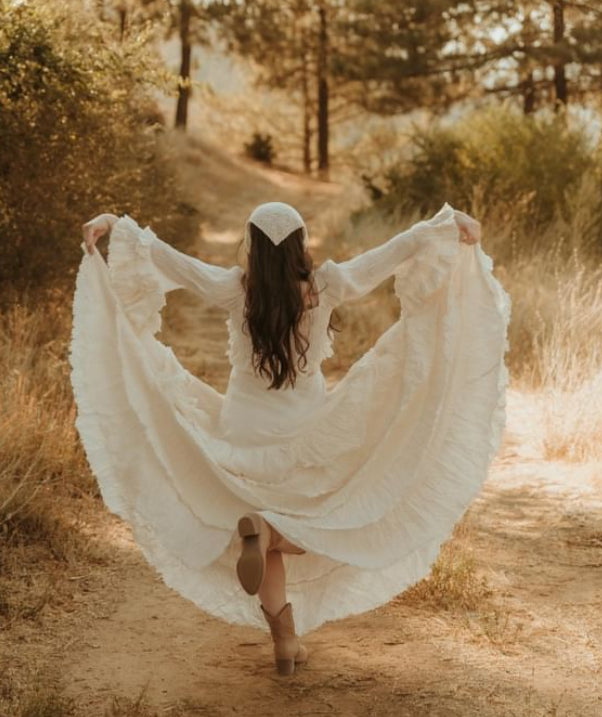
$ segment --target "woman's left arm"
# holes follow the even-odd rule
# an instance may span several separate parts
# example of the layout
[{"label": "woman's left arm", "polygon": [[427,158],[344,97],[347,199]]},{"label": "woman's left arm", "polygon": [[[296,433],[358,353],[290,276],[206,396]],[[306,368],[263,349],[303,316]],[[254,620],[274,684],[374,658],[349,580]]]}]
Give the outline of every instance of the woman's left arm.
[{"label": "woman's left arm", "polygon": [[385,242],[350,259],[337,263],[332,260],[326,260],[318,270],[326,282],[325,290],[331,301],[335,306],[345,301],[360,298],[397,271],[401,264],[418,252],[436,244],[441,244],[445,239],[474,244],[481,240],[480,223],[468,215],[454,209],[446,202],[436,215],[428,220],[419,221],[410,228],[394,236]]}]

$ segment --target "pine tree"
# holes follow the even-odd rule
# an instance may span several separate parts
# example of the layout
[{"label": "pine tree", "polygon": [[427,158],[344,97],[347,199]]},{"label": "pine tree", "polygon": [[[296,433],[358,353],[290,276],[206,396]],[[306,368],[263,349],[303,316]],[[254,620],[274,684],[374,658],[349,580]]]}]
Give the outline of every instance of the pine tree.
[{"label": "pine tree", "polygon": [[475,55],[476,78],[491,91],[502,95],[522,95],[524,109],[527,114],[540,106],[549,105],[557,109],[568,104],[572,98],[583,102],[600,91],[602,76],[602,3],[598,0],[581,2],[568,0],[511,0],[501,3],[479,0],[476,7],[475,22],[472,31],[474,42],[487,48],[485,52]]},{"label": "pine tree", "polygon": [[394,113],[407,111],[419,107],[444,107],[465,94],[466,88],[462,81],[462,73],[470,62],[472,38],[463,31],[471,21],[474,13],[473,2],[458,2],[454,0],[422,0],[400,3],[395,0],[350,0],[347,4],[347,13],[338,21],[337,36],[341,38],[334,56],[333,74],[337,81],[344,81],[353,85],[355,100],[367,109],[379,113]]},{"label": "pine tree", "polygon": [[208,8],[203,0],[95,0],[99,15],[105,21],[115,17],[118,24],[121,40],[131,29],[137,29],[149,22],[164,26],[166,36],[177,33],[180,40],[180,64],[178,76],[178,94],[175,115],[175,128],[186,130],[188,118],[188,107],[192,89],[191,73],[193,45],[207,43],[207,32]]},{"label": "pine tree", "polygon": [[304,170],[310,173],[312,165],[311,143],[314,125],[317,131],[317,163],[320,174],[326,178],[329,170],[330,78],[330,24],[335,3],[324,0],[242,0],[234,4],[226,1],[213,3],[211,8],[231,49],[253,59],[260,68],[260,81],[270,87],[287,90],[300,104]]}]

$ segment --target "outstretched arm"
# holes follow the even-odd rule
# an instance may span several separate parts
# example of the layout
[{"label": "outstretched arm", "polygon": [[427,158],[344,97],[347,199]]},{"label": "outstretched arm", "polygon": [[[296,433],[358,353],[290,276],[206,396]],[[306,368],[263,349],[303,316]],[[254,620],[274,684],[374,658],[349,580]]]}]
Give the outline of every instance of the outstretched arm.
[{"label": "outstretched arm", "polygon": [[394,273],[397,267],[416,252],[422,243],[433,240],[443,231],[453,232],[457,239],[469,244],[480,242],[481,234],[480,223],[465,214],[454,209],[448,203],[430,220],[417,222],[409,229],[394,236],[384,243],[344,262],[337,263],[329,259],[320,267],[320,272],[326,283],[325,291],[335,305],[365,295]]},{"label": "outstretched arm", "polygon": [[129,243],[138,244],[148,249],[149,256],[155,269],[162,275],[169,289],[186,288],[199,295],[210,304],[227,308],[237,297],[240,292],[240,267],[233,267],[229,269],[207,263],[179,251],[159,238],[148,228],[142,229],[129,217],[119,218],[112,214],[102,214],[83,225],[84,240],[88,251],[93,254],[95,242],[106,233],[111,233],[111,244],[109,250],[109,262],[111,262],[111,252],[116,246]]}]

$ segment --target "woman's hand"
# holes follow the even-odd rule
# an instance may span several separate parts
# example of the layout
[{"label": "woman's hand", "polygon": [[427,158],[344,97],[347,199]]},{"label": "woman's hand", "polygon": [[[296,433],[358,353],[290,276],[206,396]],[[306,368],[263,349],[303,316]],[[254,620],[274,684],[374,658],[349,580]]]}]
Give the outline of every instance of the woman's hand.
[{"label": "woman's hand", "polygon": [[119,218],[115,215],[106,213],[97,216],[83,225],[82,224],[83,238],[89,253],[93,255],[95,243],[105,234],[112,230],[113,225]]},{"label": "woman's hand", "polygon": [[469,244],[474,244],[481,241],[481,225],[477,220],[462,212],[454,209],[454,215],[456,223],[460,232],[460,241]]}]

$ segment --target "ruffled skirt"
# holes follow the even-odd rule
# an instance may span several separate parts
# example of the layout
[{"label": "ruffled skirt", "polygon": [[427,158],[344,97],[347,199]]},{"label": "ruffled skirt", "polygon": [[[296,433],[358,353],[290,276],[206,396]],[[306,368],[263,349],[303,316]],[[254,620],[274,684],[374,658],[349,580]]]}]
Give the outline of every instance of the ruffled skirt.
[{"label": "ruffled skirt", "polygon": [[479,246],[462,245],[448,234],[434,248],[404,262],[396,271],[395,289],[403,307],[399,318],[333,388],[326,390],[321,373],[311,379],[293,424],[282,418],[292,413],[278,402],[292,401],[289,395],[256,405],[255,426],[246,442],[227,415],[252,419],[255,386],[235,369],[226,397],[184,370],[171,350],[132,322],[100,255],[84,256],[76,281],[72,348],[72,380],[78,409],[77,428],[107,506],[131,524],[137,544],[167,584],[211,614],[233,623],[266,627],[257,599],[249,597],[237,583],[235,564],[241,544],[235,529],[241,513],[257,509],[284,536],[307,552],[302,555],[285,555],[288,598],[294,605],[297,629],[300,635],[322,623],[379,606],[427,574],[442,545],[480,487],[499,446],[505,421],[506,370],[504,357],[510,300],[491,272],[491,261]]}]

